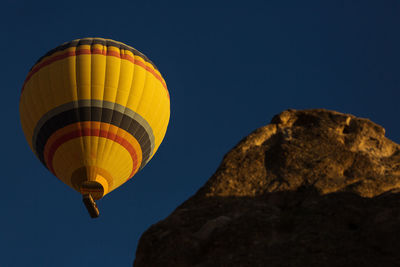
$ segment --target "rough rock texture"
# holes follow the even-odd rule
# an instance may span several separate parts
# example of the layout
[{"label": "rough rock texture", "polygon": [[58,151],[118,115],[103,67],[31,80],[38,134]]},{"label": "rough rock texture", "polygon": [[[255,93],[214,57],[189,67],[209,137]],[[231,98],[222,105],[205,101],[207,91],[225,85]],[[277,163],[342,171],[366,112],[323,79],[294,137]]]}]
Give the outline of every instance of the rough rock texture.
[{"label": "rough rock texture", "polygon": [[243,140],[225,156],[218,170],[196,194],[176,209],[170,216],[149,228],[140,239],[134,266],[331,266],[400,266],[400,146],[386,138],[384,129],[371,121],[346,114],[320,109],[302,111],[288,110],[274,117],[269,125],[258,129]]}]

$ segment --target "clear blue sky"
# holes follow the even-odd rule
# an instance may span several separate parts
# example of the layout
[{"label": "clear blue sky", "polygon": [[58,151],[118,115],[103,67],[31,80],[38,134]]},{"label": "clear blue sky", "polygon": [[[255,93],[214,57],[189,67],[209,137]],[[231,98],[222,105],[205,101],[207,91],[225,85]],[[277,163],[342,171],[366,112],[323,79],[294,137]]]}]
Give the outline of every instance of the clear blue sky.
[{"label": "clear blue sky", "polygon": [[[1,165],[2,169],[0,203],[0,237],[0,266],[131,266],[134,259],[138,240],[145,230],[169,214],[180,204],[196,192],[215,171],[225,153],[251,131],[268,123],[273,115],[285,109],[325,108],[369,118],[385,127],[388,137],[400,144],[399,104],[400,92],[400,1],[367,1],[265,1],[261,2],[243,1],[226,4],[181,5],[168,2],[151,5],[148,1],[97,1],[88,3],[61,1],[4,1],[1,5],[0,19],[2,62],[0,66],[2,97]],[[95,220],[90,219],[82,204],[80,195],[60,182],[45,169],[30,150],[24,138],[19,120],[19,94],[26,75],[36,60],[50,49],[66,41],[84,37],[103,37],[117,40],[133,46],[148,56],[158,67],[166,80],[171,96],[171,120],[165,139],[157,153],[147,166],[129,182],[100,201],[101,217]]]}]

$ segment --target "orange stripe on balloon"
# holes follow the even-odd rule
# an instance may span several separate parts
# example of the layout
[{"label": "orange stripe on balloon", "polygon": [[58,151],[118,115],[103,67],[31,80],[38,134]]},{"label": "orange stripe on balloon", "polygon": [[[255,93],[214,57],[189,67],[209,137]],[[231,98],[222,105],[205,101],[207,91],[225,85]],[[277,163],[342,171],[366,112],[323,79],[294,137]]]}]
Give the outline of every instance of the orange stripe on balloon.
[{"label": "orange stripe on balloon", "polygon": [[21,93],[23,92],[26,84],[34,74],[44,67],[52,63],[66,58],[72,56],[84,55],[99,54],[97,55],[111,56],[119,58],[130,61],[134,64],[143,68],[147,71],[151,73],[155,78],[161,82],[163,86],[167,93],[168,99],[170,96],[166,84],[164,80],[154,69],[147,65],[143,62],[139,60],[135,60],[134,57],[128,54],[121,54],[116,51],[108,50],[108,51],[100,49],[78,49],[80,50],[68,51],[64,53],[53,56],[49,58],[34,66],[32,70],[29,73],[24,82]]},{"label": "orange stripe on balloon", "polygon": [[143,160],[142,149],[136,138],[121,128],[118,127],[111,124],[101,122],[93,121],[85,121],[83,122],[79,122],[72,124],[66,126],[54,132],[47,140],[45,146],[43,150],[43,160],[45,165],[47,166],[46,161],[48,157],[50,148],[51,148],[54,142],[63,136],[69,133],[77,130],[80,131],[84,128],[97,129],[102,129],[112,133],[116,135],[123,136],[133,147],[136,153],[137,157],[137,170],[136,168],[135,173],[141,165]]},{"label": "orange stripe on balloon", "polygon": [[133,146],[124,138],[112,132],[98,129],[90,128],[81,128],[83,129],[78,129],[67,133],[61,136],[52,143],[48,153],[45,159],[46,164],[50,171],[55,175],[55,171],[53,165],[53,158],[55,153],[60,146],[64,143],[75,138],[86,136],[93,136],[106,138],[118,143],[126,149],[130,153],[133,163],[132,171],[129,177],[133,176],[137,167],[137,162],[138,164],[136,152]]}]

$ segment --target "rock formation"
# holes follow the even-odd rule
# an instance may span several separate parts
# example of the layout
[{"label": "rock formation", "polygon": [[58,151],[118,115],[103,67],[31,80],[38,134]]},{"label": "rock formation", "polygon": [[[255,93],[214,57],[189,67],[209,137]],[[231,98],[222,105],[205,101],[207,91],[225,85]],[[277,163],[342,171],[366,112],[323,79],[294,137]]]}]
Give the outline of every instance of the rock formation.
[{"label": "rock formation", "polygon": [[400,146],[386,138],[384,129],[370,120],[322,109],[300,111],[287,110],[274,117],[269,125],[258,129],[245,138],[225,156],[218,170],[196,194],[180,206],[167,218],[150,227],[140,239],[133,266],[194,266],[198,267],[215,266],[400,266]]}]

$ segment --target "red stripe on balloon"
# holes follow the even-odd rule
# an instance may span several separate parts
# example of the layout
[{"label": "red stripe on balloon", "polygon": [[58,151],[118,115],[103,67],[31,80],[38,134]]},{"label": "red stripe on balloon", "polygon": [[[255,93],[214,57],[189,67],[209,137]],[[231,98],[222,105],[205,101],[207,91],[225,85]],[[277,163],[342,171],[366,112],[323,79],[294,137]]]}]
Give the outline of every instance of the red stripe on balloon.
[{"label": "red stripe on balloon", "polygon": [[137,157],[136,152],[134,148],[127,140],[120,136],[114,133],[107,131],[98,129],[88,128],[82,128],[68,133],[61,136],[52,143],[48,153],[45,157],[45,161],[47,166],[52,173],[56,176],[53,165],[53,161],[54,155],[58,148],[64,143],[68,141],[79,137],[88,136],[93,136],[106,138],[118,143],[126,149],[130,153],[133,163],[132,171],[129,178],[133,176],[135,171],[137,167]]},{"label": "red stripe on balloon", "polygon": [[26,84],[30,79],[32,75],[39,71],[42,68],[56,61],[64,59],[71,56],[85,55],[98,54],[106,56],[111,56],[119,58],[130,61],[134,64],[143,68],[150,73],[157,79],[161,82],[167,93],[168,99],[170,96],[166,84],[162,77],[157,73],[156,73],[154,69],[148,66],[144,62],[137,60],[135,60],[134,57],[128,54],[121,54],[116,51],[108,50],[108,51],[100,49],[80,49],[73,51],[68,51],[59,55],[54,56],[36,65],[29,73],[24,82],[21,93],[23,92]]}]

